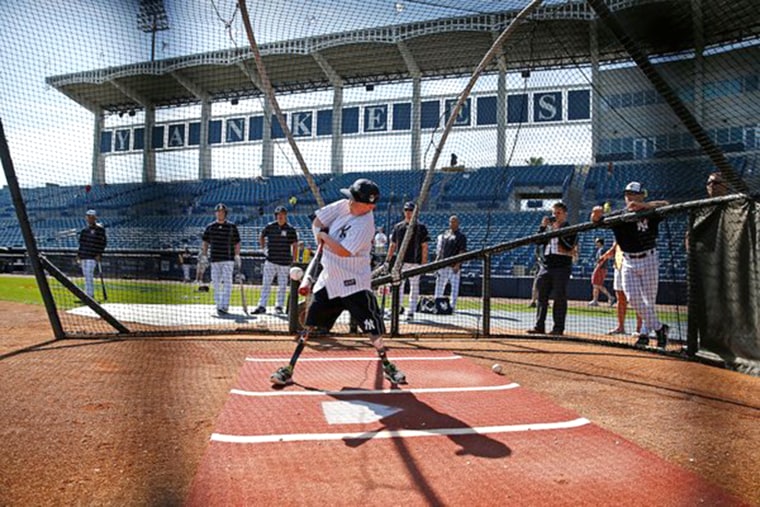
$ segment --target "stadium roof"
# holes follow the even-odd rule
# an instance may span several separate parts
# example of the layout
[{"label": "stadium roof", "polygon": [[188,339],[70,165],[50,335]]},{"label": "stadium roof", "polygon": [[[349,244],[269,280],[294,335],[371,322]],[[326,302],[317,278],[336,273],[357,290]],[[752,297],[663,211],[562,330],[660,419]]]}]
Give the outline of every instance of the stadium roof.
[{"label": "stadium roof", "polygon": [[[469,75],[479,63],[496,38],[517,14],[517,9],[500,13],[476,15],[357,30],[265,44],[259,47],[272,85],[278,94],[328,89],[339,80],[345,87],[405,81],[417,76],[430,79]],[[245,47],[49,77],[47,83],[91,111],[101,108],[107,112],[114,113],[151,106],[158,108],[200,103],[206,97],[213,102],[262,96],[254,82],[258,80],[251,50]],[[502,49],[508,70],[557,68],[588,63],[590,56],[590,31],[598,18],[586,1],[570,1],[540,8],[531,17],[532,22],[520,26]],[[613,0],[606,2],[633,39],[650,55],[663,55],[685,51],[694,47],[691,2],[680,0]],[[729,13],[716,2],[704,0],[702,4],[703,40],[706,47],[759,37],[760,31],[754,0],[735,0]],[[629,59],[627,53],[609,31],[600,26],[598,33],[599,61],[603,63]],[[487,70],[493,72],[498,68],[495,62]]]}]

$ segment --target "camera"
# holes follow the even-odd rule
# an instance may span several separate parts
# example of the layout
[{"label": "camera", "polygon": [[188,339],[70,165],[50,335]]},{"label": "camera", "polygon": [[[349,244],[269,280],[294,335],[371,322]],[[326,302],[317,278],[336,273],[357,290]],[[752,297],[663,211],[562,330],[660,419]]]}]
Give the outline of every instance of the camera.
[{"label": "camera", "polygon": [[552,223],[556,222],[556,217],[554,216],[549,216],[548,219],[550,223]]}]

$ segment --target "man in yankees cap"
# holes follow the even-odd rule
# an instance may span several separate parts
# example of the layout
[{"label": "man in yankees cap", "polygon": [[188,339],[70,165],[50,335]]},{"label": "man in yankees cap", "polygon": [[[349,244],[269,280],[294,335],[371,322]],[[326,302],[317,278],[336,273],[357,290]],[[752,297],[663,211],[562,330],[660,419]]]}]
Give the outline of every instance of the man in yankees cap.
[{"label": "man in yankees cap", "polygon": [[[396,262],[402,262],[402,270],[411,269],[428,263],[429,244],[430,238],[427,227],[419,221],[415,224],[410,241],[403,260],[396,259]],[[408,229],[416,205],[412,200],[404,204],[404,220],[394,225],[392,231],[386,260],[387,266],[390,266],[394,255],[399,250]],[[414,312],[417,306],[420,289],[420,274],[409,278],[410,293],[408,310],[406,316],[407,321],[412,321],[414,317]],[[400,300],[404,299],[404,283],[400,287]]]},{"label": "man in yankees cap", "polygon": [[[658,287],[659,260],[656,245],[659,224],[663,218],[657,214],[628,221],[619,222],[611,227],[618,245],[623,253],[621,272],[623,291],[629,303],[644,322],[635,346],[641,348],[647,347],[649,342],[648,331],[655,331],[657,339],[657,347],[662,349],[666,348],[669,327],[658,319],[655,306]],[[670,204],[665,200],[646,202],[647,193],[640,182],[632,181],[624,189],[626,212],[637,212],[650,210]],[[604,214],[602,206],[595,206],[592,210],[590,218],[594,223],[600,221]]]},{"label": "man in yankees cap", "polygon": [[289,277],[289,268],[297,257],[298,251],[298,235],[296,229],[287,222],[287,209],[283,206],[277,206],[274,211],[275,220],[266,225],[262,230],[259,239],[260,247],[266,251],[266,258],[263,269],[263,284],[258,306],[252,313],[258,314],[266,312],[266,306],[270,293],[272,283],[276,275],[278,283],[278,290],[275,310],[275,314],[284,314],[284,308]]},{"label": "man in yankees cap", "polygon": [[215,206],[215,221],[209,224],[204,231],[202,238],[201,253],[199,257],[199,266],[211,264],[211,278],[214,290],[214,298],[217,314],[221,316],[228,315],[233,281],[233,272],[235,268],[240,269],[242,265],[240,253],[241,241],[237,226],[228,220],[229,209],[224,203],[220,203]]},{"label": "man in yankees cap", "polygon": [[107,243],[106,231],[102,224],[97,222],[97,213],[93,208],[86,211],[85,218],[88,225],[79,232],[79,246],[77,254],[77,261],[80,265],[85,281],[85,293],[94,299],[95,294],[94,275],[97,264],[101,261],[101,257],[106,247]]},{"label": "man in yankees cap", "polygon": [[348,188],[340,190],[347,198],[335,202],[317,210],[312,227],[317,244],[322,246],[322,270],[313,288],[313,298],[306,315],[304,330],[299,336],[297,346],[288,365],[280,368],[269,378],[274,385],[286,385],[292,383],[293,370],[310,332],[317,328],[330,330],[343,311],[347,309],[364,333],[368,333],[381,361],[384,376],[393,384],[407,383],[405,377],[387,357],[382,337],[385,332],[383,316],[371,287],[371,272],[370,257],[375,228],[373,211],[380,197],[379,187],[372,181],[362,178],[357,180]]}]

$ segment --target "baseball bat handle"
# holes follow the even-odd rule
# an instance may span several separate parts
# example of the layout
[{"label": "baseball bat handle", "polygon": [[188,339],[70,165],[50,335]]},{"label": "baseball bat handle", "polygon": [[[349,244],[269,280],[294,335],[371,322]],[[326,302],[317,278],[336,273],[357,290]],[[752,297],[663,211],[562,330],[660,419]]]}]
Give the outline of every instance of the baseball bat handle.
[{"label": "baseball bat handle", "polygon": [[298,289],[299,296],[307,296],[310,294],[312,286],[314,282],[314,274],[320,262],[323,247],[323,243],[320,243],[314,256],[307,267],[306,271]]}]

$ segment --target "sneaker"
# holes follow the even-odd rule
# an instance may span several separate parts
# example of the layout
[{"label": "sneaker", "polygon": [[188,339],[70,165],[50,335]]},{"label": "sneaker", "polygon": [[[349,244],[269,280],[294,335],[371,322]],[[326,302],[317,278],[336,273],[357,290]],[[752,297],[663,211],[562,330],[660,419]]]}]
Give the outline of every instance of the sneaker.
[{"label": "sneaker", "polygon": [[598,307],[599,305],[600,304],[596,301],[591,301],[587,303],[587,306],[592,307]]},{"label": "sneaker", "polygon": [[649,339],[648,335],[642,334],[640,334],[638,339],[634,345],[635,348],[647,348],[649,344]]},{"label": "sneaker", "polygon": [[616,306],[617,300],[615,299],[613,299],[609,301],[609,307],[611,308]]},{"label": "sneaker", "polygon": [[545,331],[545,329],[535,328],[535,327],[526,331],[529,334],[546,334]]},{"label": "sneaker", "polygon": [[623,329],[617,328],[611,330],[606,333],[608,335],[625,335],[626,333],[627,332]]},{"label": "sneaker", "polygon": [[279,315],[281,315],[285,313],[282,307],[278,306],[275,309],[275,313]]},{"label": "sneaker", "polygon": [[256,307],[251,313],[254,314],[262,314],[266,313],[266,308],[261,306]]},{"label": "sneaker", "polygon": [[225,316],[229,314],[227,310],[225,309],[217,308],[217,314],[220,316]]},{"label": "sneaker", "polygon": [[657,340],[657,347],[661,349],[665,349],[667,345],[668,337],[669,326],[665,324],[662,324],[661,328],[655,332]]},{"label": "sneaker", "polygon": [[383,365],[383,373],[385,378],[389,380],[393,384],[405,384],[407,383],[405,375],[402,371],[398,370],[393,362],[388,362]]},{"label": "sneaker", "polygon": [[531,301],[533,302],[530,302],[529,307],[532,308],[536,308],[537,304],[535,301]]},{"label": "sneaker", "polygon": [[408,312],[406,316],[406,319],[408,322],[413,320],[414,318],[414,313],[412,312]]},{"label": "sneaker", "polygon": [[287,385],[293,383],[292,376],[293,369],[291,365],[281,367],[269,377],[272,384],[282,386]]},{"label": "sneaker", "polygon": [[548,335],[557,336],[563,336],[564,332],[565,331],[560,330],[556,330],[554,329],[548,333],[550,334]]}]

